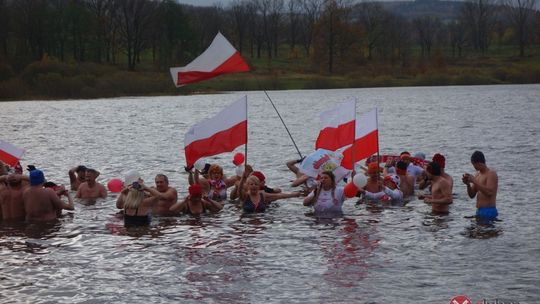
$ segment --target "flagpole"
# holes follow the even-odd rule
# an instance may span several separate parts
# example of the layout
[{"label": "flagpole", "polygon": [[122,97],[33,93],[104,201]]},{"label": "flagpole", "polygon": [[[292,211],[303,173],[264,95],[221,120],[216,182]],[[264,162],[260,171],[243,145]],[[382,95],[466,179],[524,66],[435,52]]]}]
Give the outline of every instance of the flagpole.
[{"label": "flagpole", "polygon": [[245,149],[244,166],[244,170],[245,172],[245,168],[248,163],[247,161],[248,151],[248,111],[247,94],[246,96],[246,135],[245,133],[246,139]]},{"label": "flagpole", "polygon": [[380,161],[380,157],[379,142],[378,129],[379,131],[378,122],[378,109],[376,106],[375,110],[376,110],[375,114],[377,131],[377,168],[377,174],[378,180],[380,177],[379,167]]},{"label": "flagpole", "polygon": [[289,130],[281,116],[275,105],[270,97],[266,91],[266,90],[263,89],[263,91],[266,95],[268,99],[271,103],[281,121],[285,128],[296,150],[300,157],[300,158],[304,158],[303,157],[291,134]]},{"label": "flagpole", "polygon": [[355,119],[355,121],[354,132],[352,150],[352,170],[355,171],[355,154],[356,136],[356,125],[357,121],[356,121],[357,101],[355,97],[354,115]]}]

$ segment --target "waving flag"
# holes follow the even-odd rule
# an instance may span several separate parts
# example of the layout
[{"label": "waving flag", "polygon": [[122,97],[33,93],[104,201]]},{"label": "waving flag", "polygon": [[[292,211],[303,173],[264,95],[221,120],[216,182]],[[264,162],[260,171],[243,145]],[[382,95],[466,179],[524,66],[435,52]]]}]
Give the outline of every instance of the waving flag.
[{"label": "waving flag", "polygon": [[202,121],[196,124],[189,129],[184,140],[186,161],[188,166],[193,165],[199,158],[215,155],[226,152],[230,152],[240,145],[247,144],[247,96],[244,97],[230,105],[213,117]]},{"label": "waving flag", "polygon": [[25,150],[17,147],[5,141],[1,140],[0,141],[0,161],[1,161],[12,167],[16,166],[19,160],[23,155],[25,152]]},{"label": "waving flag", "polygon": [[335,151],[340,148],[350,145],[354,142],[355,136],[356,100],[351,100],[340,104],[333,108],[320,113],[320,118],[322,126],[316,141],[315,149],[326,149],[331,151]]},{"label": "waving flag", "polygon": [[353,155],[354,157],[354,162],[364,159],[379,151],[377,116],[377,107],[362,116],[356,121],[356,138],[353,146],[348,148],[343,151],[343,158],[341,165],[346,168],[352,170],[353,166]]},{"label": "waving flag", "polygon": [[177,87],[183,86],[187,84],[197,82],[215,77],[227,73],[246,72],[250,70],[248,65],[240,54],[219,31],[211,44],[204,52],[186,66],[182,67],[174,67],[169,69],[174,82]]}]

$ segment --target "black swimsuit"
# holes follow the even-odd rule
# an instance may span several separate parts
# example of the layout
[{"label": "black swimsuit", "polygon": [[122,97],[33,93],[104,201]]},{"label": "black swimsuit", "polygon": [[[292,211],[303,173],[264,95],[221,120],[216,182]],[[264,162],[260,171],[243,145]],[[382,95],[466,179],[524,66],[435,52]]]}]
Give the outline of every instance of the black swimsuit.
[{"label": "black swimsuit", "polygon": [[263,193],[259,193],[260,197],[259,205],[255,206],[251,199],[252,198],[248,195],[243,205],[243,211],[247,213],[261,212],[265,212],[266,206],[264,200],[264,198]]},{"label": "black swimsuit", "polygon": [[137,207],[135,214],[136,215],[129,215],[124,212],[124,226],[128,227],[131,226],[145,226],[150,224],[151,220],[151,218],[149,214],[145,215],[137,215],[138,211]]}]

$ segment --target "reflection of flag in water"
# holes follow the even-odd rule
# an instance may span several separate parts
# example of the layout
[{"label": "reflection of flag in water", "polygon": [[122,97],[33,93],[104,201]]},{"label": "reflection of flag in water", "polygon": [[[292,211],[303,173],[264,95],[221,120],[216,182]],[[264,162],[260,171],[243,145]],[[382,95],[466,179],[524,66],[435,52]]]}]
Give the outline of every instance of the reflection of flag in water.
[{"label": "reflection of flag in water", "polygon": [[191,83],[197,82],[215,77],[227,73],[246,72],[251,70],[248,65],[238,52],[222,34],[218,32],[211,44],[204,52],[184,67],[176,67],[170,68],[170,72],[173,79],[174,84],[178,87]]},{"label": "reflection of flag in water", "polygon": [[244,97],[230,105],[213,117],[199,122],[191,127],[186,134],[184,140],[186,161],[188,166],[193,165],[199,158],[215,155],[226,152],[230,152],[240,145],[247,144],[247,96]]},{"label": "reflection of flag in water", "polygon": [[352,170],[353,166],[353,155],[354,157],[354,162],[364,159],[379,151],[379,147],[377,117],[377,107],[369,112],[361,116],[360,118],[356,120],[356,137],[354,145],[344,150],[343,153],[344,158],[340,165],[346,168]]},{"label": "reflection of flag in water", "polygon": [[350,100],[320,113],[321,127],[318,137],[316,141],[315,149],[325,149],[335,151],[341,148],[352,144],[355,138],[356,100]]},{"label": "reflection of flag in water", "polygon": [[307,175],[311,177],[317,177],[321,173],[325,171],[332,171],[336,178],[336,182],[338,182],[346,176],[350,171],[340,166],[342,155],[336,152],[334,152],[324,149],[317,149],[316,151],[306,156],[302,162],[299,168],[300,172]]},{"label": "reflection of flag in water", "polygon": [[0,161],[1,161],[12,167],[16,166],[18,162],[25,152],[25,150],[17,147],[5,141],[1,140],[0,141]]}]

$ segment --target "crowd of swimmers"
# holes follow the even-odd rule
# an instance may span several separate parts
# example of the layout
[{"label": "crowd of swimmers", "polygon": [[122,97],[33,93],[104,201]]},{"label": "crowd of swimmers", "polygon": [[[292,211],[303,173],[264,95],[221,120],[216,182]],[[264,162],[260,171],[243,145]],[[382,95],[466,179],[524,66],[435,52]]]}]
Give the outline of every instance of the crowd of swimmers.
[{"label": "crowd of swimmers", "polygon": [[[226,178],[222,167],[216,164],[206,164],[204,169],[187,168],[189,186],[186,198],[179,199],[177,190],[170,186],[167,175],[159,174],[154,177],[154,186],[147,185],[136,170],[125,173],[123,187],[116,200],[116,207],[122,210],[125,226],[149,225],[152,216],[174,216],[180,214],[200,215],[206,213],[215,213],[222,210],[227,199],[234,202],[246,213],[264,212],[273,201],[296,197],[303,197],[303,205],[312,207],[316,216],[338,216],[342,214],[342,207],[345,200],[354,197],[370,203],[391,204],[401,204],[417,197],[430,205],[433,214],[448,214],[453,200],[453,178],[445,172],[445,156],[436,153],[429,162],[425,160],[425,155],[418,153],[413,156],[408,152],[402,152],[397,159],[391,158],[381,167],[378,161],[370,162],[358,172],[353,171],[350,179],[354,179],[355,174],[366,174],[366,185],[356,188],[354,196],[347,196],[342,181],[337,181],[332,171],[321,172],[317,178],[304,175],[296,165],[303,160],[293,160],[286,163],[287,167],[296,175],[290,186],[299,191],[287,192],[266,185],[266,176],[260,171],[256,171],[248,164],[239,175]],[[0,162],[0,218],[4,221],[51,221],[61,216],[62,210],[74,210],[74,202],[69,190],[62,186],[46,180],[43,172],[31,165],[27,167],[28,173],[24,175],[21,165],[11,169]],[[469,197],[476,198],[477,217],[484,222],[494,221],[497,217],[496,198],[498,183],[497,173],[488,167],[483,153],[476,150],[471,157],[471,163],[476,171],[475,175],[463,174],[462,181],[466,186]],[[108,194],[105,186],[96,181],[101,172],[82,166],[69,169],[70,189],[75,192],[75,198],[88,199],[106,198]]]}]

